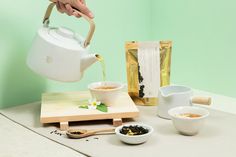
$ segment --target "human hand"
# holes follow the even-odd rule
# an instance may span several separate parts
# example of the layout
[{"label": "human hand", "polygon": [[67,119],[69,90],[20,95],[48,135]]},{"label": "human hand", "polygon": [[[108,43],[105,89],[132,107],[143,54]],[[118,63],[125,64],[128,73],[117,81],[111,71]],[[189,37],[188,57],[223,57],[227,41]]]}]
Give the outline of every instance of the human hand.
[{"label": "human hand", "polygon": [[77,9],[82,13],[86,15],[91,18],[94,18],[94,16],[92,12],[90,11],[86,5],[85,0],[52,0],[50,1],[56,2],[57,10],[62,13],[65,13],[70,16],[73,15],[78,18],[81,17],[77,11],[73,11],[75,10],[73,8]]}]

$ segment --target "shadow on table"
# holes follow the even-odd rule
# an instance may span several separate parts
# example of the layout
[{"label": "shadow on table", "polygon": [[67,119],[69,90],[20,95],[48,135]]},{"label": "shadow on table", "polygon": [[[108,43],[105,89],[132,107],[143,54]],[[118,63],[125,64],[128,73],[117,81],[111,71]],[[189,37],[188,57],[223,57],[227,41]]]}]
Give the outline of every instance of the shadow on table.
[{"label": "shadow on table", "polygon": [[178,133],[172,124],[168,123],[164,124],[160,124],[155,127],[157,128],[154,128],[157,132],[163,135],[176,135]]},{"label": "shadow on table", "polygon": [[[199,132],[198,134],[193,136],[189,136],[189,137],[193,137],[197,136],[195,137],[208,138],[215,137],[220,135],[220,130],[216,128],[216,127],[212,125],[208,125],[206,124]],[[173,125],[167,124],[162,124],[160,125],[159,125],[155,128],[153,129],[156,129],[158,133],[163,134],[161,135],[174,136],[178,136],[176,135],[182,136],[186,136],[188,135],[183,135],[178,132],[174,127]]]},{"label": "shadow on table", "polygon": [[134,147],[134,146],[136,147],[141,146],[143,149],[143,147],[147,147],[151,146],[156,145],[156,144],[158,141],[157,137],[154,135],[146,142],[141,144],[127,144],[121,141],[120,140],[117,136],[112,136],[108,139],[108,143],[115,146],[120,146],[124,147],[122,146],[127,146]]}]

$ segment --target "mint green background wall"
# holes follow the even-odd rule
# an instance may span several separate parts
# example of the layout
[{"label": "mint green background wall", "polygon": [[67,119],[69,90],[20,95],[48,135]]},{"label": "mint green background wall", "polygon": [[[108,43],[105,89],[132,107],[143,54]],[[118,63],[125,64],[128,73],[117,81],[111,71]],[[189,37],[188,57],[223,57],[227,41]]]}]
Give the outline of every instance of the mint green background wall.
[{"label": "mint green background wall", "polygon": [[[234,0],[216,1],[210,0],[206,1],[202,0],[180,0],[176,1],[168,0],[163,1],[159,0],[87,0],[87,3],[93,11],[95,15],[95,20],[97,27],[93,41],[92,40],[91,50],[104,56],[107,66],[107,74],[109,80],[126,81],[125,61],[124,50],[124,42],[128,40],[150,40],[171,39],[174,41],[172,65],[172,83],[183,84],[217,93],[236,97],[234,80],[236,80],[236,73],[233,69],[236,65],[234,59],[236,56],[235,52],[236,24],[234,16],[236,13],[236,3]],[[47,80],[31,72],[25,64],[25,59],[32,40],[37,30],[41,25],[42,18],[48,4],[48,0],[37,1],[25,0],[23,1],[5,1],[1,3],[0,8],[0,97],[0,107],[7,107],[31,102],[39,100],[42,92],[49,91],[65,91],[86,89],[87,83],[101,80],[101,69],[98,63],[95,64],[85,72],[84,78],[79,83],[61,83]],[[64,25],[85,35],[87,31],[87,22],[63,15],[54,11],[51,21],[52,25],[57,26]]]},{"label": "mint green background wall", "polygon": [[[87,84],[94,81],[100,81],[102,78],[100,65],[97,63],[92,66],[86,71],[83,79],[77,83],[61,83],[47,80],[35,74],[28,69],[25,63],[26,56],[32,40],[38,28],[42,26],[41,22],[45,11],[48,4],[47,0],[36,1],[28,0],[22,1],[5,1],[1,3],[0,8],[0,72],[0,107],[7,107],[31,102],[39,100],[42,92],[49,91],[60,91],[79,90],[86,89]],[[97,26],[94,38],[91,45],[91,50],[95,53],[99,53],[105,58],[107,66],[107,76],[109,80],[126,81],[124,45],[124,41],[131,40],[148,40],[151,34],[150,25],[151,21],[150,12],[150,1],[138,0],[87,0],[87,3],[93,11],[96,17],[94,19]],[[65,26],[73,29],[85,36],[88,29],[88,25],[85,21],[64,15],[60,14],[55,10],[51,19],[51,25],[56,26]]]},{"label": "mint green background wall", "polygon": [[225,95],[236,97],[236,72],[234,69],[236,66],[236,22],[235,18],[236,12],[236,0],[218,0],[220,1],[212,0],[152,0],[152,40],[163,39],[170,39],[174,40],[172,67],[172,74],[171,78],[173,83],[184,84],[192,87]]}]

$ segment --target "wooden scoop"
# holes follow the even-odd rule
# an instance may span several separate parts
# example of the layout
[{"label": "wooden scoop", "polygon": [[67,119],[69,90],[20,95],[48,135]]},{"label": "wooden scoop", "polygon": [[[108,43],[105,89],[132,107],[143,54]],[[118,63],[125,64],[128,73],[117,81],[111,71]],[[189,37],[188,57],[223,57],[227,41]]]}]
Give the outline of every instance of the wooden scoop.
[{"label": "wooden scoop", "polygon": [[98,133],[115,133],[115,128],[105,128],[101,129],[95,129],[91,130],[79,129],[72,129],[67,131],[66,133],[68,137],[76,139],[81,138],[87,137]]}]

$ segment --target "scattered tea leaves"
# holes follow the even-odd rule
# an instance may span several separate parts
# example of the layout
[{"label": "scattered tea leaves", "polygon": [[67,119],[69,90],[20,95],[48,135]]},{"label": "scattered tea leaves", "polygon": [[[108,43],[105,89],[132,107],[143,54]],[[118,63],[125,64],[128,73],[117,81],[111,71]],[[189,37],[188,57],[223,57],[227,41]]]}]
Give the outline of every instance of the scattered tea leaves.
[{"label": "scattered tea leaves", "polygon": [[50,134],[53,134],[61,136],[63,135],[63,133],[58,131],[59,130],[53,130],[55,131],[51,131]]}]

